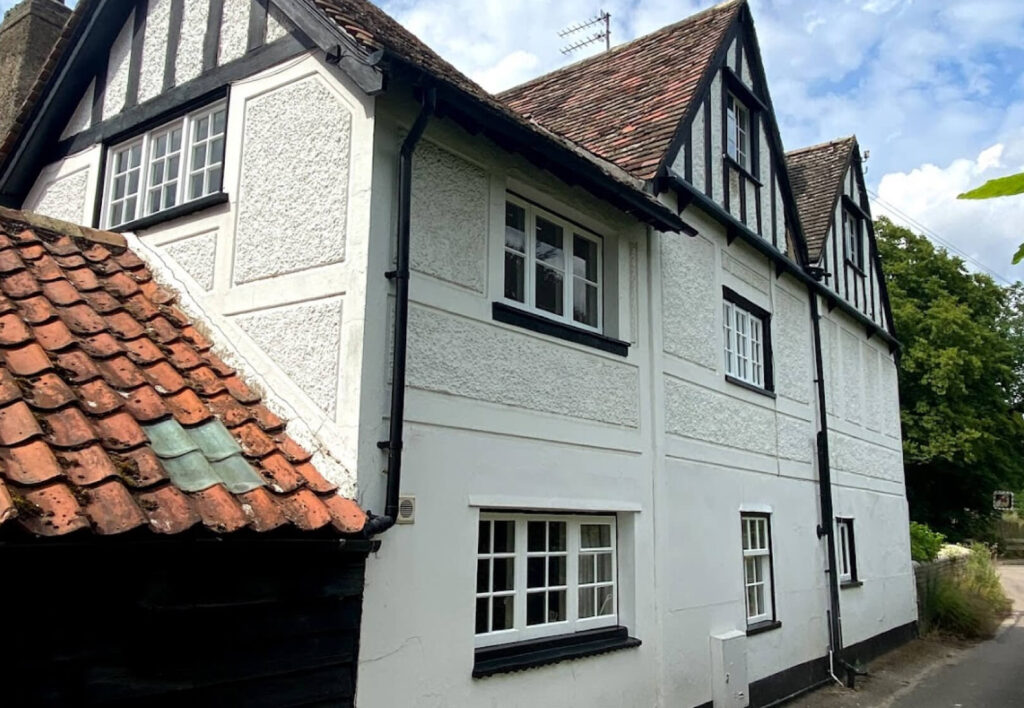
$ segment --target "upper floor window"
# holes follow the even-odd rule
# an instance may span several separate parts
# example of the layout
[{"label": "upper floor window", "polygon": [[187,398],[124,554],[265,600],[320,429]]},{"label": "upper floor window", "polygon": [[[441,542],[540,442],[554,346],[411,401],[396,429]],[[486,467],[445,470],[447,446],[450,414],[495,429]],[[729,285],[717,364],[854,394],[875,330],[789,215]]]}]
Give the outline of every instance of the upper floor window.
[{"label": "upper floor window", "polygon": [[769,316],[767,312],[746,300],[726,287],[724,291],[723,307],[724,353],[725,372],[727,376],[760,389],[772,390],[769,326]]},{"label": "upper floor window", "polygon": [[863,270],[864,262],[863,239],[861,235],[861,231],[860,218],[856,215],[848,208],[844,208],[842,212],[842,220],[844,240],[846,251],[846,257],[848,261],[859,269]]},{"label": "upper floor window", "polygon": [[602,242],[601,238],[568,221],[525,202],[510,197],[506,204],[504,260],[504,299],[521,304],[549,318],[597,331],[602,327],[601,301],[602,297]]},{"label": "upper floor window", "polygon": [[124,143],[111,147],[108,153],[103,222],[104,228],[113,228],[220,191],[222,182],[227,108],[224,102],[177,119]]},{"label": "upper floor window", "polygon": [[728,156],[737,162],[741,167],[749,172],[752,167],[750,155],[750,113],[747,107],[730,92],[727,96],[726,114],[727,122],[726,130],[727,152]]},{"label": "upper floor window", "polygon": [[479,522],[476,585],[475,630],[477,647],[617,625],[616,523],[614,517],[483,513]]}]

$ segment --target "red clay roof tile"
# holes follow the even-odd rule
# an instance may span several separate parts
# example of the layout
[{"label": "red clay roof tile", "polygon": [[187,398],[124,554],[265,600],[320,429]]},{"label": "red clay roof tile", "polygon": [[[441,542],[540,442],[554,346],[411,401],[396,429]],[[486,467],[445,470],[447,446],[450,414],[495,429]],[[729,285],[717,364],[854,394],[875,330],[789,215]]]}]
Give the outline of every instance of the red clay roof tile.
[{"label": "red clay roof tile", "polygon": [[156,487],[135,494],[141,508],[147,515],[151,529],[156,533],[167,534],[175,534],[182,533],[200,522],[200,517],[191,499],[172,485],[168,484]]},{"label": "red clay roof tile", "polygon": [[30,297],[41,293],[41,286],[34,276],[26,270],[6,274],[0,281],[0,285],[7,296],[13,299],[18,300]]},{"label": "red clay roof tile", "polygon": [[17,307],[26,322],[33,325],[45,322],[54,318],[57,314],[50,302],[43,297],[36,296],[17,302]]},{"label": "red clay roof tile", "polygon": [[204,525],[219,533],[229,533],[237,530],[247,525],[248,520],[237,499],[221,483],[204,490],[190,494],[195,508]]},{"label": "red clay roof tile", "polygon": [[49,351],[59,351],[65,349],[76,342],[71,332],[61,320],[56,319],[49,322],[38,324],[33,329],[35,337],[43,348]]},{"label": "red clay roof tile", "polygon": [[33,342],[19,348],[4,350],[0,353],[11,372],[19,376],[31,376],[51,368],[52,364],[45,351],[37,344]]},{"label": "red clay roof tile", "polygon": [[77,407],[71,406],[43,416],[43,426],[46,439],[51,445],[61,448],[77,448],[97,440],[97,432],[86,417]]},{"label": "red clay roof tile", "polygon": [[30,404],[35,409],[43,411],[55,410],[75,401],[75,394],[59,375],[51,372],[47,372],[27,380],[27,390],[23,391],[24,400]]},{"label": "red clay roof tile", "polygon": [[176,394],[170,394],[164,397],[163,401],[173,414],[175,419],[182,425],[189,426],[198,424],[211,418],[213,414],[193,390],[185,388]]},{"label": "red clay roof tile", "polygon": [[128,411],[136,420],[142,423],[149,423],[171,415],[170,411],[159,394],[150,385],[143,385],[134,390],[125,400]]},{"label": "red clay roof tile", "polygon": [[25,485],[34,485],[47,482],[61,476],[62,469],[49,445],[44,441],[37,439],[24,444],[12,446],[0,446],[0,461],[5,469],[5,475],[13,482]]},{"label": "red clay roof tile", "polygon": [[238,495],[242,510],[248,518],[251,527],[260,532],[274,529],[289,522],[279,507],[274,501],[272,496],[265,489],[259,488],[251,491]]},{"label": "red clay roof tile", "polygon": [[63,483],[53,483],[46,486],[18,488],[12,485],[9,487],[18,510],[17,519],[30,532],[43,536],[52,536],[61,535],[88,527],[89,523],[71,490]]},{"label": "red clay roof tile", "polygon": [[519,113],[641,179],[651,179],[668,150],[678,125],[695,99],[700,82],[743,3],[742,1],[720,4],[652,33],[529,81],[499,94],[498,98]]},{"label": "red clay roof tile", "polygon": [[81,486],[88,486],[117,475],[118,471],[113,462],[110,455],[98,444],[93,444],[77,450],[66,450],[58,452],[57,457],[65,475],[72,483]]},{"label": "red clay roof tile", "polygon": [[12,518],[16,515],[16,510],[14,502],[4,482],[2,477],[0,477],[0,525]]},{"label": "red clay roof tile", "polygon": [[147,519],[131,494],[120,481],[112,480],[90,487],[85,493],[86,501],[83,509],[96,531],[103,535],[111,535],[125,532],[147,523]]},{"label": "red clay roof tile", "polygon": [[20,317],[12,313],[0,316],[0,346],[15,346],[23,344],[32,339],[33,335],[29,328]]},{"label": "red clay roof tile", "polygon": [[[127,533],[144,526],[158,534],[180,533],[201,523],[218,534],[247,528],[263,533],[274,529],[313,530],[329,526],[339,533],[358,533],[366,519],[355,503],[337,496],[336,488],[311,465],[309,455],[284,432],[284,422],[261,403],[261,396],[210,350],[211,343],[174,304],[174,294],[157,285],[142,260],[121,246],[91,244],[79,227],[0,208],[0,270],[7,268],[0,297],[0,501],[0,533],[15,525],[37,535],[60,535],[90,528],[97,534]],[[172,417],[185,431],[219,417],[266,484],[235,495],[221,483],[192,493],[178,488],[152,447],[144,426],[165,424]],[[11,226],[36,222],[34,231]],[[102,237],[116,245],[120,237],[110,234]]]},{"label": "red clay roof tile", "polygon": [[83,350],[91,356],[101,358],[110,358],[122,353],[124,349],[118,341],[111,335],[105,331],[88,337],[80,337],[79,342]]},{"label": "red clay roof tile", "polygon": [[302,488],[279,498],[279,503],[286,517],[296,526],[305,530],[312,530],[320,528],[332,521],[329,510],[319,496],[307,489]]},{"label": "red clay roof tile", "polygon": [[17,401],[0,408],[0,445],[7,446],[13,446],[42,434],[42,430],[31,410],[23,401]]},{"label": "red clay roof tile", "polygon": [[0,274],[5,274],[24,269],[26,265],[22,260],[17,250],[9,248],[4,250],[0,250]]},{"label": "red clay roof tile", "polygon": [[274,491],[283,492],[290,492],[305,484],[306,480],[281,453],[273,453],[261,459],[258,470]]},{"label": "red clay roof tile", "polygon": [[66,306],[74,304],[83,300],[82,296],[78,289],[70,282],[64,279],[47,282],[42,284],[42,289],[43,293],[53,304]]}]

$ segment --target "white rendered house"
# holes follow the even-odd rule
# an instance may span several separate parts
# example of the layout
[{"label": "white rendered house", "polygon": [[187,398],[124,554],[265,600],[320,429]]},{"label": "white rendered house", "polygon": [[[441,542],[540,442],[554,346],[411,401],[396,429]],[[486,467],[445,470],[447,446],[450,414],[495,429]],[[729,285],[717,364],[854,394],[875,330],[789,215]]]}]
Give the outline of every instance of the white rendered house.
[{"label": "white rendered house", "polygon": [[126,234],[151,267],[183,293],[183,305],[233,347],[232,361],[266,384],[325,474],[380,518],[369,526],[383,546],[367,563],[356,703],[361,706],[762,706],[827,680],[916,632],[894,356],[898,354],[855,143],[821,169],[782,148],[748,5],[732,1],[500,95],[487,94],[371,4],[358,0],[81,0],[17,127],[0,149],[0,199],[4,204]]}]

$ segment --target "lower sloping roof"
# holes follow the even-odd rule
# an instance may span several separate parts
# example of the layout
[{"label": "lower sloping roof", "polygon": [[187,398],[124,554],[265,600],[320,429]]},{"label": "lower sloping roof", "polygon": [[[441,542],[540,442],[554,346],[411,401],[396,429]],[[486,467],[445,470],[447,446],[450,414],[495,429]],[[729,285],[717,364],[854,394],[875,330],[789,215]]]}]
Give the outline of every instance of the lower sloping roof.
[{"label": "lower sloping roof", "polygon": [[285,432],[285,423],[261,403],[261,397],[212,351],[213,344],[175,304],[176,296],[155,282],[146,264],[115,235],[0,207],[0,532],[15,525],[40,536],[59,536],[86,529],[105,536],[144,528],[158,534],[177,534],[201,525],[214,532],[291,530],[357,533],[367,517],[354,501],[338,496],[336,487],[317,472],[310,455]]},{"label": "lower sloping roof", "polygon": [[842,180],[850,163],[857,140],[851,136],[787,152],[785,157],[795,200],[806,240],[810,263],[817,263],[832,223],[832,215],[842,188]]}]

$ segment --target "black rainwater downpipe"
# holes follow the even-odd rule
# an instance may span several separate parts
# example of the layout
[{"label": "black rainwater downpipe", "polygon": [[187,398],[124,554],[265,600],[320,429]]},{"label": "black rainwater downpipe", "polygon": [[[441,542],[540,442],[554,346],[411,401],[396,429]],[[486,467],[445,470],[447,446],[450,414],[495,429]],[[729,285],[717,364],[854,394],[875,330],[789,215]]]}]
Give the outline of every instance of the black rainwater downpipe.
[{"label": "black rainwater downpipe", "polygon": [[[816,436],[820,503],[822,519],[817,531],[819,539],[823,536],[827,539],[827,576],[829,592],[830,610],[828,614],[830,642],[830,671],[835,679],[833,666],[836,662],[845,669],[847,686],[853,688],[855,673],[842,659],[841,613],[839,595],[839,582],[835,567],[836,549],[830,463],[828,440],[828,430],[818,297],[814,288],[808,285],[808,292],[810,299],[810,313],[812,325],[818,405],[819,429]],[[823,273],[820,268],[807,268],[807,272],[818,281]]]},{"label": "black rainwater downpipe", "polygon": [[371,536],[386,531],[394,525],[397,519],[401,472],[404,420],[409,292],[411,178],[413,153],[436,106],[436,90],[431,86],[423,90],[420,112],[401,146],[398,167],[398,222],[396,256],[396,269],[385,274],[387,278],[395,282],[395,310],[392,367],[392,384],[388,440],[377,443],[379,448],[387,451],[388,462],[385,512],[383,516],[371,516],[364,528],[364,535]]}]

